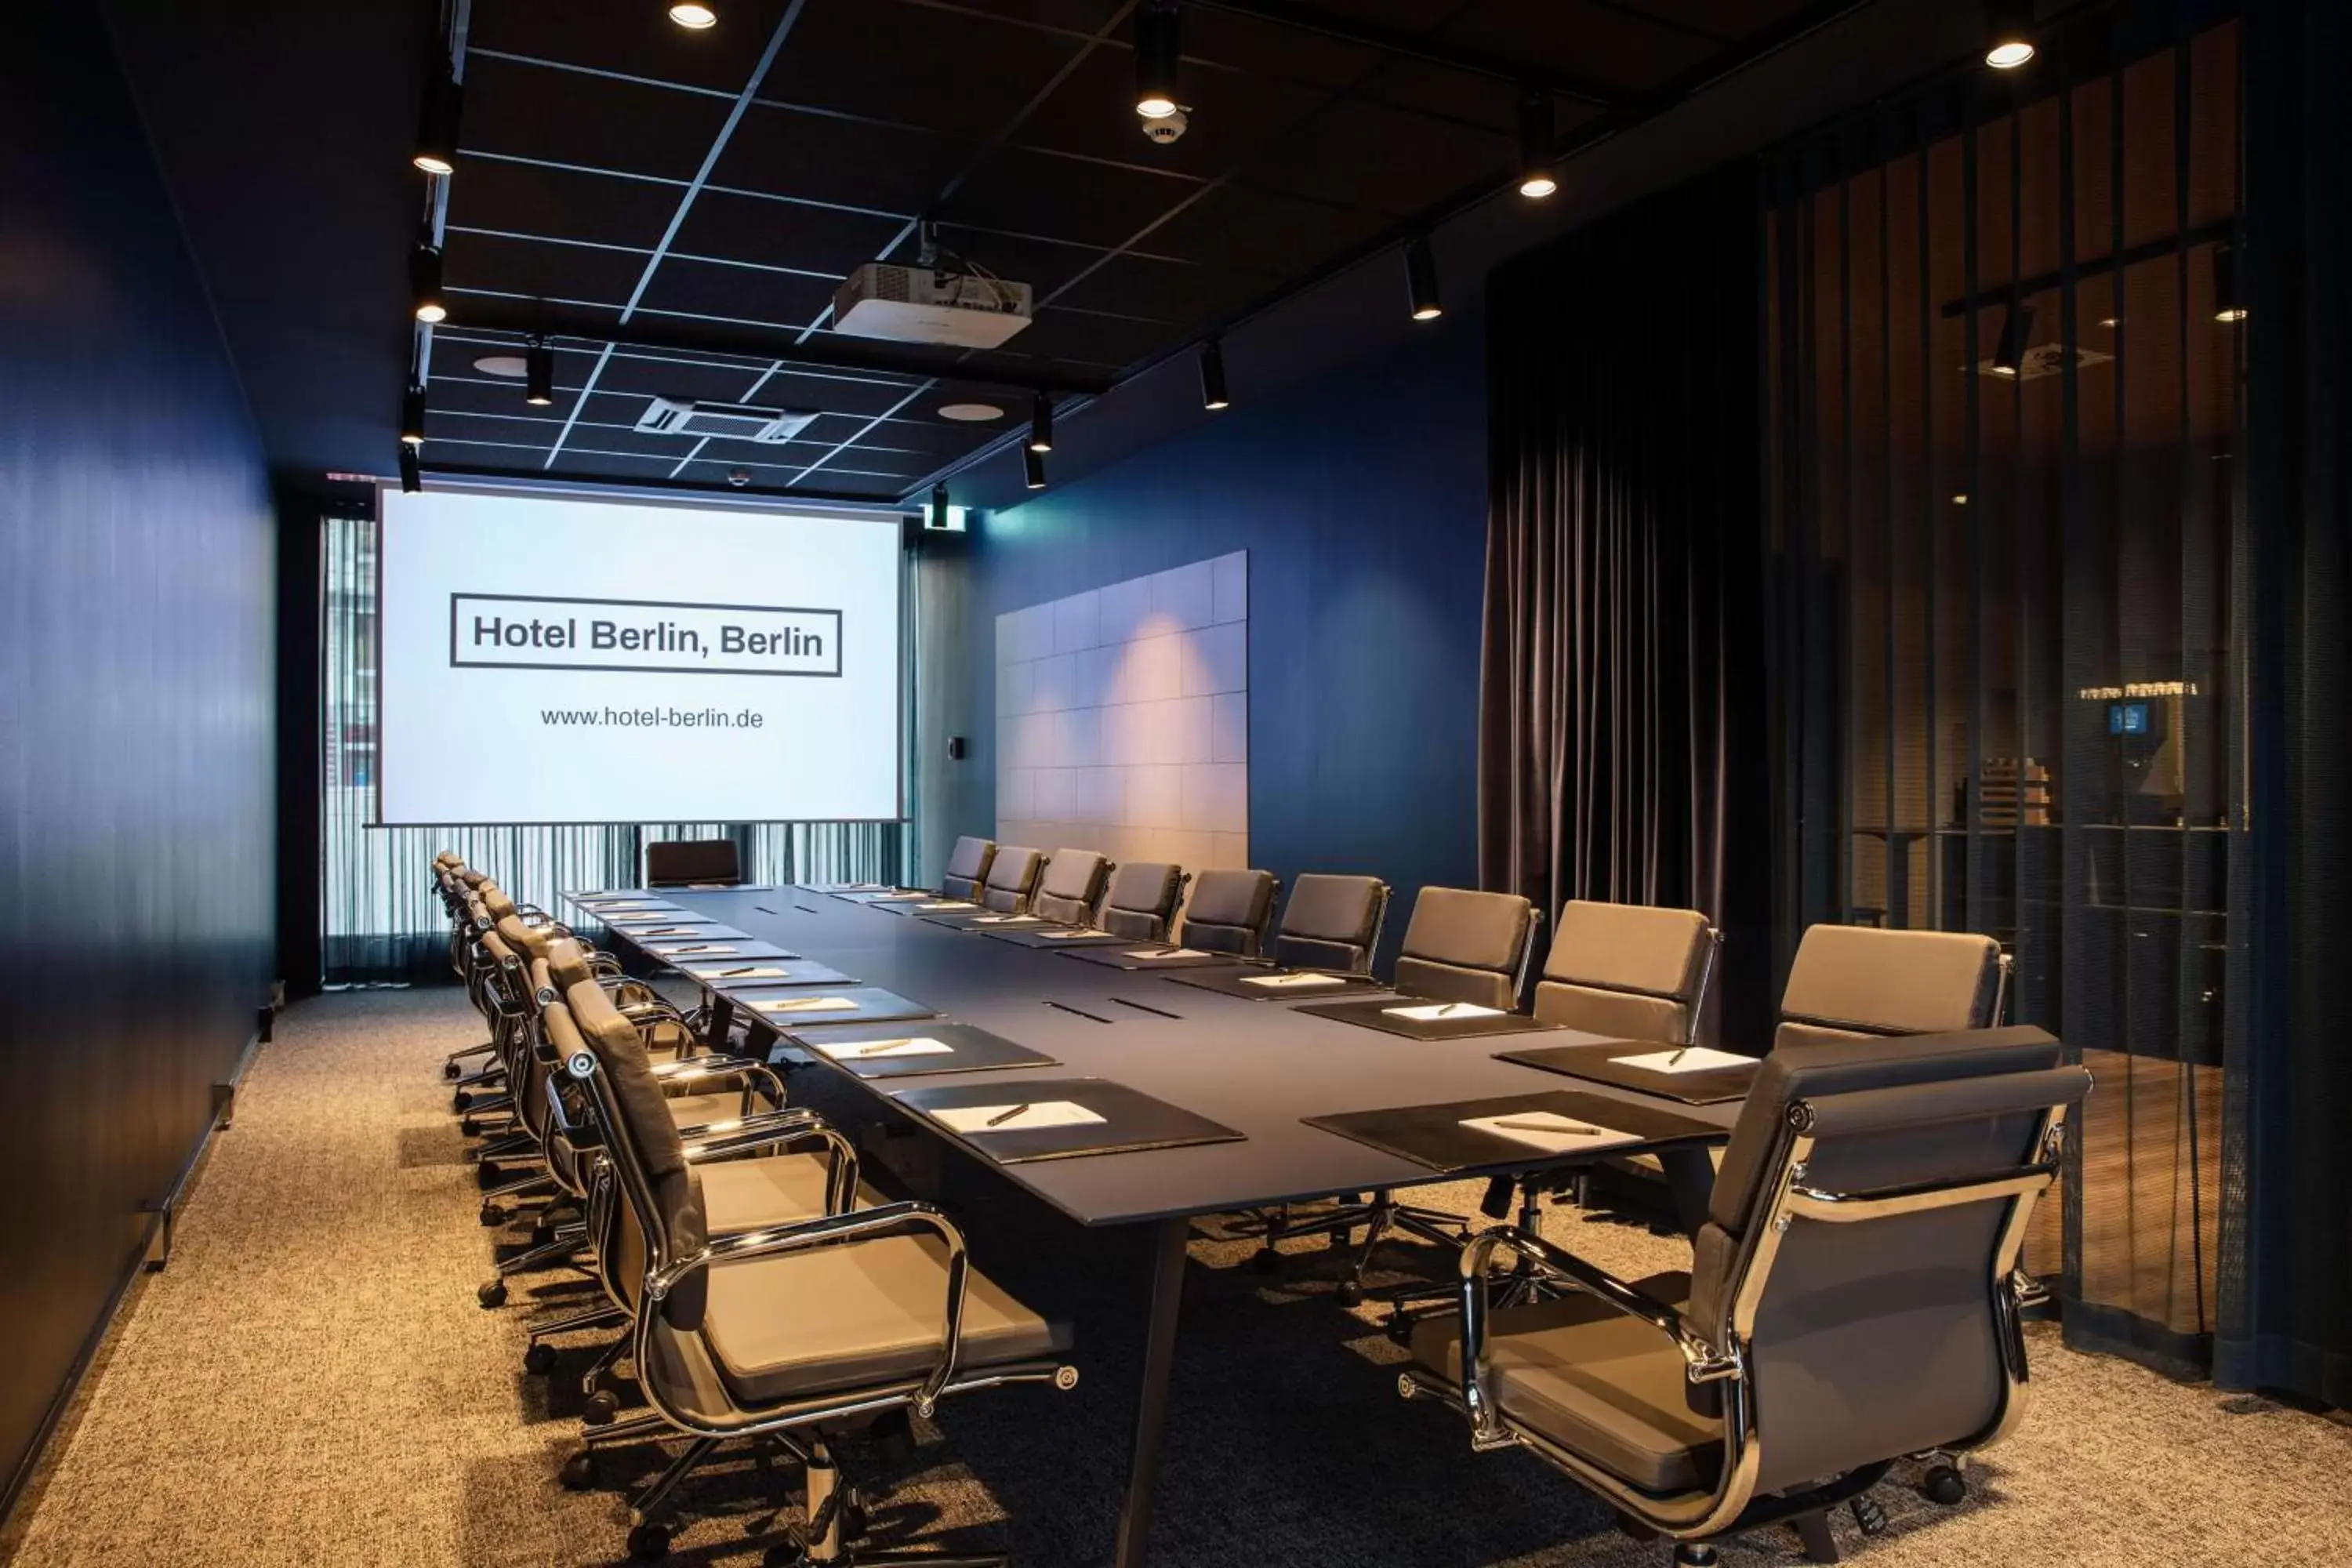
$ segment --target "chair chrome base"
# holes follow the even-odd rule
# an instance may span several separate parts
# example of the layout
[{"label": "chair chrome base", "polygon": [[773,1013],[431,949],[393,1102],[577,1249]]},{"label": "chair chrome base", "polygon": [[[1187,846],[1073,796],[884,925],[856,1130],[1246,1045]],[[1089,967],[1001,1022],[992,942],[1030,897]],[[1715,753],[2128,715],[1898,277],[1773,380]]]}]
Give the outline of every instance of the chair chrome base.
[{"label": "chair chrome base", "polygon": [[966,1555],[918,1552],[858,1552],[845,1546],[845,1539],[864,1533],[863,1501],[854,1488],[845,1487],[823,1439],[811,1440],[803,1458],[807,1490],[807,1522],[797,1542],[780,1544],[765,1554],[762,1568],[1007,1568],[1010,1559],[1001,1554]]},{"label": "chair chrome base", "polygon": [[1362,1299],[1364,1276],[1381,1240],[1391,1232],[1408,1235],[1445,1249],[1458,1247],[1468,1236],[1468,1221],[1451,1212],[1398,1203],[1388,1190],[1379,1190],[1369,1203],[1343,1205],[1296,1221],[1270,1220],[1262,1230],[1261,1266],[1269,1266],[1277,1242],[1301,1236],[1328,1234],[1341,1246],[1358,1225],[1367,1229],[1348,1279],[1338,1289],[1340,1304],[1352,1307]]}]

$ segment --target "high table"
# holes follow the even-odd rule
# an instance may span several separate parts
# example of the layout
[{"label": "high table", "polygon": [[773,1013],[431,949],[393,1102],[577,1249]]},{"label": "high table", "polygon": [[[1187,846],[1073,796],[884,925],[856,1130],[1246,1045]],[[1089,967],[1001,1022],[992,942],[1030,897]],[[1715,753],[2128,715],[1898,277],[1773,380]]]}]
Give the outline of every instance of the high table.
[{"label": "high table", "polygon": [[[1496,1051],[1603,1038],[1566,1029],[1439,1042],[1418,1041],[1296,1011],[1284,1002],[1249,1000],[1168,983],[1168,973],[1121,972],[801,888],[644,892],[807,957],[1059,1059],[1061,1068],[1007,1070],[1008,1083],[1025,1072],[1108,1078],[1244,1132],[1244,1141],[995,1166],[997,1173],[1086,1226],[1153,1226],[1148,1331],[1129,1474],[1113,1561],[1117,1568],[1140,1568],[1147,1551],[1191,1224],[1197,1217],[1541,1166],[1540,1154],[1447,1174],[1303,1123],[1304,1117],[1567,1089],[1654,1109],[1670,1101],[1494,1059]],[[1686,1144],[1657,1151],[1686,1226],[1702,1217],[1713,1171],[1704,1148]],[[892,1092],[970,1079],[904,1075],[875,1082],[835,1069],[899,1110]],[[1728,1131],[1738,1103],[1671,1109]],[[731,1021],[731,999],[706,984],[717,1039]],[[788,1026],[821,1029],[821,1015]]]}]

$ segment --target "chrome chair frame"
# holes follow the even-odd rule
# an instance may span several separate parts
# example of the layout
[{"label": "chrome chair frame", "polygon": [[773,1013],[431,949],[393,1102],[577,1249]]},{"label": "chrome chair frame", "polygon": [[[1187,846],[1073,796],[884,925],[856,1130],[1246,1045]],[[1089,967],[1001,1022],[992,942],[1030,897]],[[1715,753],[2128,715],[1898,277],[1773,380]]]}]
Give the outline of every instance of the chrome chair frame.
[{"label": "chrome chair frame", "polygon": [[[790,1226],[712,1238],[690,1256],[672,1258],[664,1226],[651,1222],[659,1205],[635,1156],[618,1157],[609,1145],[605,1160],[625,1201],[645,1219],[646,1276],[631,1339],[639,1372],[657,1364],[652,1352],[660,1305],[688,1279],[723,1262],[786,1256],[827,1246],[929,1231],[948,1248],[947,1279],[937,1360],[921,1379],[895,1379],[871,1386],[756,1408],[740,1408],[720,1420],[698,1416],[671,1401],[657,1377],[640,1376],[651,1415],[599,1429],[590,1440],[602,1443],[668,1432],[690,1438],[683,1453],[630,1501],[633,1535],[647,1527],[686,1476],[722,1441],[740,1437],[773,1437],[802,1462],[808,1475],[810,1515],[801,1560],[809,1565],[849,1563],[843,1551],[844,1495],[819,1426],[906,1410],[929,1419],[942,1399],[1012,1384],[1041,1383],[1066,1392],[1078,1383],[1076,1367],[1053,1361],[1014,1363],[958,1376],[957,1362],[968,1268],[967,1246],[960,1227],[931,1205],[907,1200],[861,1211],[838,1212]],[[609,1135],[623,1124],[611,1084],[590,1051],[575,1051],[565,1067],[573,1079],[589,1087],[600,1123]],[[953,1561],[932,1553],[860,1553],[854,1560],[871,1568],[936,1568]],[[978,1564],[1003,1562],[992,1557],[960,1560]]]},{"label": "chrome chair frame", "polygon": [[[2021,1312],[2040,1292],[2018,1269],[2034,1201],[2060,1178],[2065,1107],[2045,1110],[2032,1145],[2039,1155],[2032,1164],[1949,1181],[1858,1192],[1827,1192],[1806,1184],[1806,1171],[1815,1145],[1811,1106],[1801,1100],[1790,1106],[1775,1152],[1770,1202],[1742,1236],[1732,1264],[1728,1341],[1714,1344],[1677,1310],[1538,1237],[1507,1225],[1483,1231],[1463,1248],[1458,1266],[1462,1331],[1457,1381],[1450,1384],[1417,1366],[1399,1373],[1400,1396],[1444,1403],[1468,1421],[1473,1450],[1526,1447],[1644,1528],[1685,1544],[1820,1511],[1864,1493],[1884,1477],[1893,1458],[1822,1481],[1801,1493],[1759,1498],[1754,1494],[1764,1445],[1751,1367],[1756,1315],[1786,1233],[1795,1223],[1853,1224],[1994,1200],[2009,1205],[1993,1250],[1988,1283],[2004,1376],[1997,1413],[1984,1429],[1949,1447],[1959,1453],[1987,1447],[2010,1434],[2024,1412],[2029,1387]],[[1718,1388],[1725,1454],[1711,1492],[1663,1498],[1635,1487],[1502,1411],[1493,1395],[1488,1354],[1490,1263],[1498,1248],[1509,1248],[1529,1268],[1660,1331],[1681,1352],[1688,1383]],[[1677,1562],[1709,1561],[1678,1552]]]}]

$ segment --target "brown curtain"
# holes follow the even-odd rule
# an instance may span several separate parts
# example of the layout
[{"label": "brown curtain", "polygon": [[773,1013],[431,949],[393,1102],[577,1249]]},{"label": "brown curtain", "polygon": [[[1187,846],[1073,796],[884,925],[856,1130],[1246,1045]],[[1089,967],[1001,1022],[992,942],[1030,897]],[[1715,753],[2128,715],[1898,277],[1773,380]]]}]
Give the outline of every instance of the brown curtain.
[{"label": "brown curtain", "polygon": [[1524,893],[1550,913],[1570,897],[1698,908],[1727,933],[1717,997],[1735,1042],[1751,1041],[1770,1024],[1767,816],[1759,551],[1759,196],[1752,170],[1729,169],[1618,214],[1498,270],[1489,290],[1490,505],[1481,707],[1480,867],[1485,886]]}]

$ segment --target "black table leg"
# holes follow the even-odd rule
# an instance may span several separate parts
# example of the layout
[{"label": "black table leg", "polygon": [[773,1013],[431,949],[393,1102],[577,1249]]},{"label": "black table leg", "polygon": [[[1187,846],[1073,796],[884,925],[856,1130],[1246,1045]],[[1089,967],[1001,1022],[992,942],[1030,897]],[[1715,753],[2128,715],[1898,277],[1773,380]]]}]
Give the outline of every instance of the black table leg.
[{"label": "black table leg", "polygon": [[1146,1562],[1165,1422],[1191,1223],[1187,1217],[1161,1220],[1153,1239],[1149,1322],[1128,1483],[1118,1527],[1113,1568],[1139,1568]]},{"label": "black table leg", "polygon": [[1715,1179],[1715,1168],[1706,1148],[1684,1148],[1662,1150],[1656,1154],[1671,1193],[1678,1222],[1686,1235],[1694,1237],[1706,1223]]},{"label": "black table leg", "polygon": [[712,990],[706,1025],[706,1037],[710,1049],[722,1053],[729,1049],[734,1016],[734,1004],[730,995],[724,991]]}]

